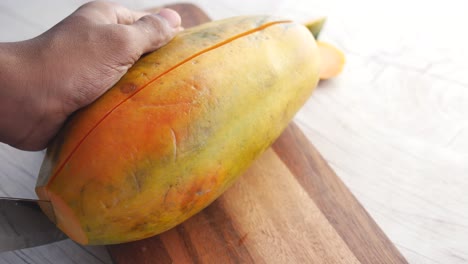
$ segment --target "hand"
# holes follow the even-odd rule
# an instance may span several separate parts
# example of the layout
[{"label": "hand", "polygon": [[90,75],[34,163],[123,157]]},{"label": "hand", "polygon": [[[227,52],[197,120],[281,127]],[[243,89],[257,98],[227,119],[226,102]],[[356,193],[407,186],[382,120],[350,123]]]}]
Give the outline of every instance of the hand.
[{"label": "hand", "polygon": [[132,11],[116,4],[105,2],[92,2],[82,6],[71,15],[43,34],[33,39],[15,43],[0,43],[0,141],[22,150],[38,150],[43,149],[60,128],[68,116],[80,108],[90,104],[116,83],[139,58],[142,54],[155,50],[170,41],[181,28],[181,18],[174,10],[163,9],[157,14]]}]

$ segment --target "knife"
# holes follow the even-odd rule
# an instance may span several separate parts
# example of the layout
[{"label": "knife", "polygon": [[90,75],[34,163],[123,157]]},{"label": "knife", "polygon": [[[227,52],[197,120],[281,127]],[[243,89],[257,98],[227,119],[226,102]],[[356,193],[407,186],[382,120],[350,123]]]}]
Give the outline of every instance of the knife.
[{"label": "knife", "polygon": [[48,201],[29,199],[5,198],[0,197],[0,252],[21,249],[38,246],[62,240],[68,237],[60,230],[56,226],[42,211],[41,207],[48,211],[53,212],[51,203]]}]

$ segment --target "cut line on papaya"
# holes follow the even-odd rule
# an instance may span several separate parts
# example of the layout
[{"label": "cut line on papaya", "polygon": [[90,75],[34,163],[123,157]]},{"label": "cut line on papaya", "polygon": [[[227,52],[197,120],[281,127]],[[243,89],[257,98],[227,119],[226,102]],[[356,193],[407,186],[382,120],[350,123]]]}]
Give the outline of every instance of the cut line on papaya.
[{"label": "cut line on papaya", "polygon": [[84,136],[78,143],[68,156],[58,168],[51,178],[48,184],[52,183],[57,175],[61,172],[66,163],[70,160],[73,155],[82,143],[102,122],[105,119],[116,109],[121,105],[137,94],[144,89],[150,84],[173,70],[183,64],[186,63],[194,58],[212,50],[231,42],[235,40],[262,30],[266,28],[277,24],[288,23],[293,22],[289,20],[281,20],[279,21],[269,22],[258,27],[244,32],[240,34],[231,37],[223,41],[194,54],[178,63],[164,72],[160,75],[149,81],[138,90],[132,94],[122,101],[117,104],[98,121]]}]

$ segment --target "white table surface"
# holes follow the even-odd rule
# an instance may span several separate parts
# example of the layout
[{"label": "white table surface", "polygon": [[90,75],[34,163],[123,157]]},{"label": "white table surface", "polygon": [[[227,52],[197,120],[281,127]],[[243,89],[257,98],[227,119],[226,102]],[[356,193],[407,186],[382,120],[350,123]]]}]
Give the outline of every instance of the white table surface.
[{"label": "white table surface", "polygon": [[[468,2],[464,0],[412,0],[353,0],[305,0],[301,1],[271,0],[251,1],[227,0],[211,1],[190,1],[198,4],[214,19],[246,14],[278,14],[300,21],[324,15],[329,17],[321,38],[337,45],[347,54],[347,65],[342,75],[331,81],[321,83],[312,97],[294,119],[348,187],[410,263],[468,263],[468,33]],[[0,41],[15,41],[35,37],[65,17],[85,1],[77,0],[15,1],[0,1]],[[22,152],[0,144],[0,196],[34,198],[35,180],[44,152]],[[111,263],[110,258],[103,247],[82,247],[68,240],[36,248],[0,253],[0,263]],[[120,0],[130,8],[142,8],[164,4],[172,1]]]}]

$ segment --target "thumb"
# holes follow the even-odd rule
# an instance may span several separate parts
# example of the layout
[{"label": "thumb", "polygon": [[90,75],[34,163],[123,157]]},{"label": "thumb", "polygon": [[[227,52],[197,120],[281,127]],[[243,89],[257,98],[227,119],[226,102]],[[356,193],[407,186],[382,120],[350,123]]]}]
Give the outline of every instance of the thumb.
[{"label": "thumb", "polygon": [[132,42],[139,47],[137,47],[141,54],[153,51],[169,42],[181,29],[181,17],[177,12],[171,9],[163,9],[157,14],[151,14],[142,17],[129,26],[132,34]]}]

